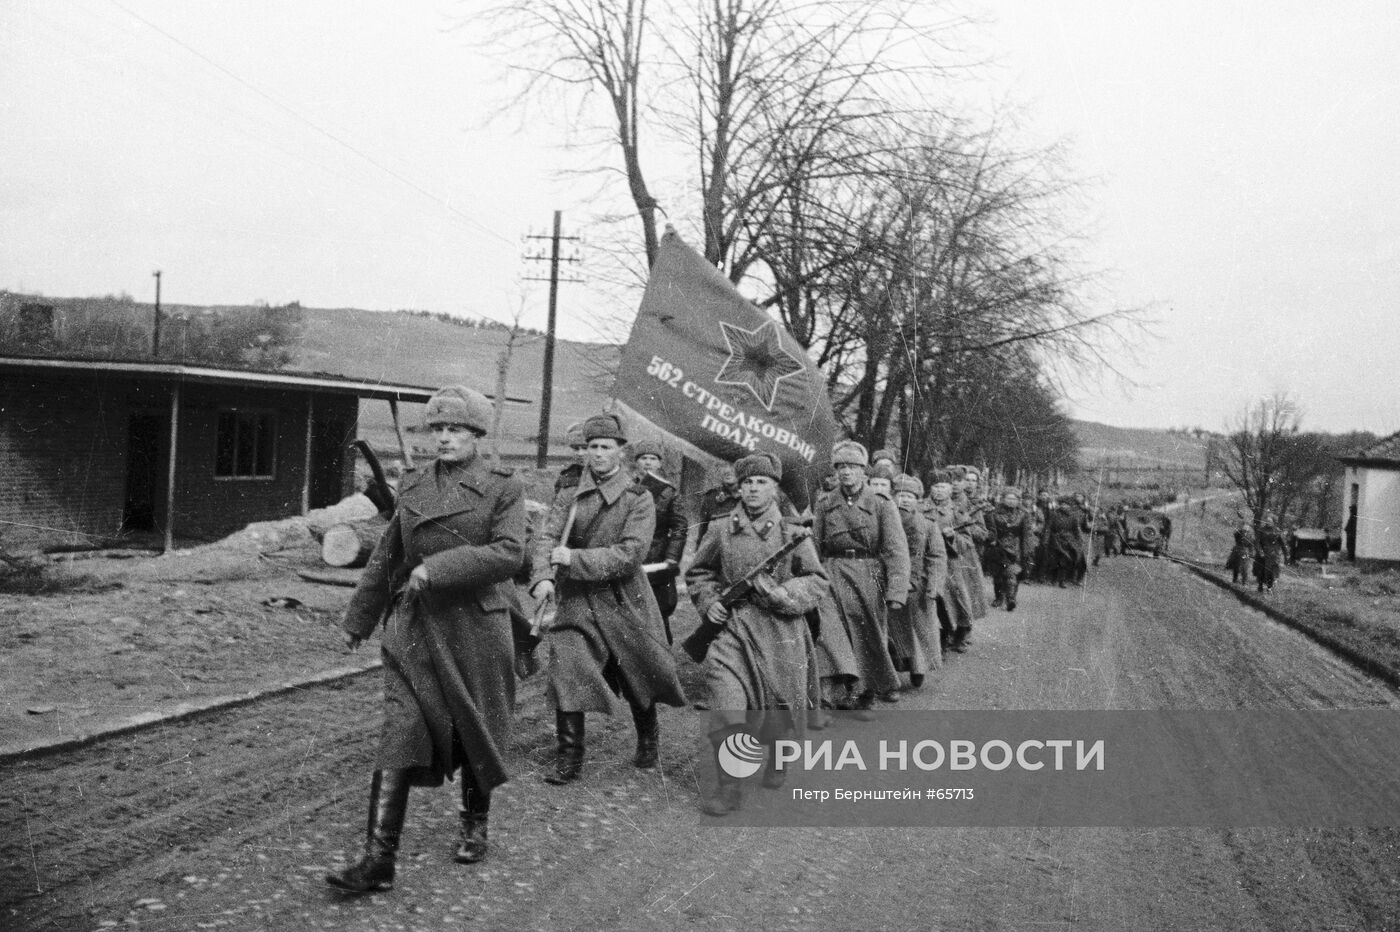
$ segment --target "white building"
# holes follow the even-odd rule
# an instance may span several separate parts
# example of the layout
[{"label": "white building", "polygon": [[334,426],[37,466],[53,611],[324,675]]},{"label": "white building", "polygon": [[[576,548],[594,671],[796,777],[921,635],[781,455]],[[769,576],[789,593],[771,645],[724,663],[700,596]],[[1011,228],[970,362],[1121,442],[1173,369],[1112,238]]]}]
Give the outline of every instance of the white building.
[{"label": "white building", "polygon": [[1400,433],[1396,433],[1351,456],[1339,458],[1345,468],[1344,527],[1354,505],[1356,514],[1355,553],[1356,562],[1366,568],[1400,567]]}]

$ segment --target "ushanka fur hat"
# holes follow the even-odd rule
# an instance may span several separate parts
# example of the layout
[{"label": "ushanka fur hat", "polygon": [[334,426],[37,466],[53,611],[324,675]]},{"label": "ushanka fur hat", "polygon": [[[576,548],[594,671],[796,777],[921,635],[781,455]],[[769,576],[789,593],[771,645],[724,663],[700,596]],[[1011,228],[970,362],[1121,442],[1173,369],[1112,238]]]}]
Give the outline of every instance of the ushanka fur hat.
[{"label": "ushanka fur hat", "polygon": [[583,434],[585,442],[591,441],[595,439],[613,439],[624,445],[627,441],[626,434],[621,420],[617,415],[604,413],[590,417],[583,423]]},{"label": "ushanka fur hat", "polygon": [[645,455],[653,455],[664,460],[664,451],[661,445],[658,441],[647,439],[642,439],[629,444],[629,452],[634,460],[639,457]]},{"label": "ushanka fur hat", "polygon": [[864,467],[869,466],[869,457],[866,448],[858,442],[853,440],[842,440],[833,446],[831,461],[833,467],[844,464],[858,465]]},{"label": "ushanka fur hat", "polygon": [[893,479],[893,490],[895,493],[904,492],[911,492],[916,496],[922,498],[924,494],[924,488],[922,483],[916,476],[902,473]]},{"label": "ushanka fur hat", "polygon": [[758,452],[741,458],[735,465],[736,476],[740,482],[754,476],[766,476],[776,481],[780,481],[782,477],[782,463],[776,455],[765,452]]},{"label": "ushanka fur hat", "polygon": [[480,435],[486,435],[491,419],[491,404],[483,394],[461,385],[451,385],[439,389],[429,400],[425,411],[424,422],[429,426],[437,424],[462,424]]}]

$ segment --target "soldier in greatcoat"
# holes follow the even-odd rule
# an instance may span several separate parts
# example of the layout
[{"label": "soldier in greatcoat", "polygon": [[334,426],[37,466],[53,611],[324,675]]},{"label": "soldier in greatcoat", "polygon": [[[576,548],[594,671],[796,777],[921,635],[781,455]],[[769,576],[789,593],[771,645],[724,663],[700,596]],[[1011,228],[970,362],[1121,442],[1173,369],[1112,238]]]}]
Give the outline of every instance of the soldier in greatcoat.
[{"label": "soldier in greatcoat", "polygon": [[[949,649],[962,654],[970,646],[974,614],[972,599],[968,589],[967,555],[974,546],[972,538],[961,525],[960,513],[954,506],[952,500],[953,485],[947,472],[940,472],[930,489],[930,508],[927,515],[935,520],[943,537],[948,561],[948,576],[944,591],[940,594],[943,610],[940,614],[940,624]],[[978,570],[978,583],[980,586],[980,570]]]},{"label": "soldier in greatcoat", "polygon": [[1226,563],[1226,568],[1232,570],[1232,583],[1245,584],[1248,580],[1254,552],[1255,540],[1253,529],[1247,522],[1241,521],[1233,535],[1233,546]]},{"label": "soldier in greatcoat", "polygon": [[652,540],[656,513],[651,496],[623,467],[625,433],[619,417],[605,413],[588,419],[583,426],[589,460],[574,493],[558,497],[535,551],[532,594],[537,600],[556,599],[557,613],[548,637],[550,652],[547,697],[556,710],[558,749],[555,767],[544,778],[551,783],[564,784],[579,778],[585,749],[585,712],[612,712],[614,695],[622,695],[631,709],[637,735],[634,766],[651,769],[657,765],[659,733],[656,703],[684,706],[685,700],[654,596],[641,567]]},{"label": "soldier in greatcoat", "polygon": [[426,417],[440,454],[432,466],[408,476],[401,485],[395,513],[361,577],[342,622],[348,644],[354,649],[382,623],[384,717],[371,792],[368,834],[360,861],[325,878],[334,886],[356,893],[391,889],[410,785],[435,786],[461,772],[461,839],[455,859],[468,864],[485,856],[491,791],[508,778],[502,752],[509,746],[514,700],[514,651],[530,648],[528,626],[513,631],[510,604],[513,574],[520,565],[526,522],[522,484],[509,469],[490,466],[476,449],[491,420],[491,406],[480,393],[454,385],[437,392],[427,404]]},{"label": "soldier in greatcoat", "polygon": [[946,584],[947,558],[945,543],[935,521],[925,516],[919,505],[924,493],[922,482],[912,475],[900,474],[893,481],[894,497],[909,548],[911,569],[909,594],[903,608],[890,613],[891,642],[897,670],[909,673],[911,687],[916,690],[922,686],[927,672],[941,665],[942,655],[936,599]]},{"label": "soldier in greatcoat", "polygon": [[[583,438],[582,422],[570,424],[566,430],[566,439],[575,457],[575,461],[564,467],[557,476],[554,485],[554,494],[556,499],[564,489],[572,489],[577,486],[584,469],[587,452],[587,445]],[[527,554],[527,559],[532,556]]]},{"label": "soldier in greatcoat", "polygon": [[1061,498],[1049,518],[1046,530],[1048,544],[1047,549],[1054,581],[1061,589],[1074,580],[1077,585],[1080,565],[1084,562],[1084,533],[1088,529],[1087,518],[1074,501],[1068,498]]},{"label": "soldier in greatcoat", "polygon": [[1284,538],[1272,513],[1266,513],[1255,537],[1254,572],[1256,579],[1258,592],[1271,591],[1279,575],[1284,555]]},{"label": "soldier in greatcoat", "polygon": [[957,521],[959,536],[967,541],[960,549],[960,564],[965,580],[965,585],[971,603],[973,618],[978,619],[985,617],[988,611],[981,552],[989,536],[985,518],[986,508],[984,503],[974,501],[971,496],[976,487],[978,472],[969,469],[962,478],[954,477],[951,498]]},{"label": "soldier in greatcoat", "polygon": [[[748,723],[748,712],[764,711],[759,731],[767,744],[788,733],[800,740],[805,734],[808,709],[813,705],[810,672],[815,661],[813,636],[804,616],[826,598],[831,588],[806,528],[782,515],[777,494],[783,470],[777,456],[758,452],[740,459],[736,465],[742,505],[713,525],[700,542],[686,577],[687,589],[700,616],[724,627],[705,655],[704,670],[712,707],[710,738],[717,752],[724,740]],[[795,538],[805,538],[778,566],[754,580],[754,593],[730,608],[720,603],[720,595]],[[702,810],[709,815],[721,816],[740,807],[740,784],[717,767],[717,790],[703,801]],[[783,782],[770,757],[764,777],[764,785],[775,788]]]},{"label": "soldier in greatcoat", "polygon": [[888,694],[900,683],[888,651],[888,611],[904,606],[909,582],[909,556],[902,525],[893,502],[869,489],[864,478],[869,455],[860,443],[844,440],[833,447],[832,461],[838,476],[838,488],[819,497],[814,513],[814,535],[831,579],[834,605],[854,652],[859,684],[843,705],[868,713],[877,695]]},{"label": "soldier in greatcoat", "polygon": [[677,487],[663,475],[663,451],[659,442],[644,440],[628,445],[636,470],[636,480],[652,497],[656,515],[653,536],[643,564],[655,568],[647,571],[647,578],[658,604],[668,645],[673,642],[670,619],[678,604],[676,580],[688,533],[687,519],[680,503]]},{"label": "soldier in greatcoat", "polygon": [[1002,494],[1001,504],[989,515],[988,523],[991,535],[987,549],[988,563],[993,579],[995,597],[991,606],[998,607],[1004,604],[1008,612],[1016,609],[1019,580],[1026,562],[1035,545],[1031,516],[1021,507],[1019,491],[1007,488]]},{"label": "soldier in greatcoat", "polygon": [[704,492],[701,502],[696,541],[697,545],[702,540],[712,521],[718,518],[727,517],[739,503],[738,483],[735,467],[731,464],[725,463],[716,471],[717,484]]}]

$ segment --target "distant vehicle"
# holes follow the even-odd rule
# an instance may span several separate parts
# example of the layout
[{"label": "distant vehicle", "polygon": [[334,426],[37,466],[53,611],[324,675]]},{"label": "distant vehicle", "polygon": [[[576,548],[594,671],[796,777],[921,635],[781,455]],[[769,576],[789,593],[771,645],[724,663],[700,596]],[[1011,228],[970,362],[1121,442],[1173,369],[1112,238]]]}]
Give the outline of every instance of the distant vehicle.
[{"label": "distant vehicle", "polygon": [[1167,549],[1169,534],[1170,520],[1164,513],[1143,509],[1128,509],[1125,513],[1126,534],[1124,542],[1124,550],[1132,549],[1151,552],[1155,559]]},{"label": "distant vehicle", "polygon": [[1330,552],[1340,550],[1341,539],[1340,535],[1329,535],[1324,528],[1300,528],[1295,532],[1291,545],[1290,562],[1295,563],[1300,559],[1312,559],[1320,563],[1328,563]]}]

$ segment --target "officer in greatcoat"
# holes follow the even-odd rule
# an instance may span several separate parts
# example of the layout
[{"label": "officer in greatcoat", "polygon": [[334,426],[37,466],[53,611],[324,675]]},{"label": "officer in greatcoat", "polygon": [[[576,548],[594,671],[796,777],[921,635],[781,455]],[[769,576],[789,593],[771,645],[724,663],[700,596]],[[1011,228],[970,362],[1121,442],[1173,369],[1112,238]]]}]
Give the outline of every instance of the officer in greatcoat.
[{"label": "officer in greatcoat", "polygon": [[654,568],[647,571],[647,578],[658,604],[668,645],[673,641],[670,619],[678,604],[676,580],[688,533],[688,524],[676,487],[663,474],[663,451],[659,442],[643,440],[628,445],[636,471],[636,480],[652,496],[655,512],[655,524],[652,539],[643,565]]},{"label": "officer in greatcoat", "polygon": [[1024,567],[1035,545],[1031,516],[1021,506],[1019,491],[1012,489],[1003,491],[1000,505],[989,515],[988,522],[991,536],[987,547],[988,567],[992,574],[994,586],[993,608],[1005,605],[1008,612],[1016,609],[1019,581]]},{"label": "officer in greatcoat", "polygon": [[537,600],[556,599],[557,613],[548,637],[550,652],[547,697],[556,710],[557,763],[544,779],[559,785],[579,779],[585,748],[585,712],[612,712],[616,695],[622,695],[631,709],[637,737],[634,765],[646,769],[657,765],[659,728],[656,703],[684,706],[685,699],[654,596],[641,567],[653,538],[655,511],[651,495],[623,467],[626,434],[618,416],[604,413],[587,419],[583,429],[588,446],[588,463],[574,492],[558,496],[536,548],[531,593]]},{"label": "officer in greatcoat", "polygon": [[814,534],[831,580],[834,604],[854,652],[859,684],[843,705],[868,713],[876,696],[888,694],[900,684],[888,650],[888,612],[905,604],[909,582],[909,553],[898,511],[891,500],[869,489],[864,478],[869,456],[862,444],[847,440],[834,445],[832,459],[838,478],[838,488],[819,497],[814,513]]},{"label": "officer in greatcoat", "polygon": [[[687,589],[700,616],[724,628],[710,645],[703,665],[712,708],[710,738],[717,752],[727,738],[750,723],[748,712],[763,711],[758,729],[770,755],[763,782],[766,787],[781,786],[782,776],[771,758],[771,743],[785,734],[802,739],[813,700],[810,672],[815,661],[813,637],[804,616],[829,594],[828,578],[806,528],[784,516],[777,501],[782,464],[772,453],[756,453],[740,459],[735,465],[742,503],[724,519],[714,523],[699,544],[686,577]],[[773,569],[755,579],[753,593],[731,607],[721,603],[720,596],[788,543],[799,538],[804,540]],[[717,767],[717,787],[702,803],[704,813],[719,817],[740,807],[740,783]]]},{"label": "officer in greatcoat", "polygon": [[526,522],[522,483],[508,468],[492,467],[476,449],[492,418],[489,402],[479,393],[457,385],[439,390],[428,402],[425,419],[435,438],[439,456],[431,466],[407,476],[400,487],[396,511],[361,577],[342,621],[348,644],[354,649],[382,623],[384,717],[371,792],[368,834],[360,861],[325,878],[332,885],[354,893],[391,889],[410,786],[436,786],[458,774],[461,784],[461,838],[455,860],[468,864],[485,857],[491,791],[508,778],[502,752],[509,746],[514,700],[514,653],[531,647],[528,626],[513,630],[510,606],[511,577],[520,565]]},{"label": "officer in greatcoat", "polygon": [[897,670],[909,673],[911,689],[922,687],[927,672],[941,665],[942,655],[936,599],[946,584],[947,556],[944,541],[935,521],[925,516],[919,505],[924,493],[922,482],[912,475],[900,474],[893,481],[894,497],[909,548],[911,570],[909,595],[903,608],[890,612],[891,644]]},{"label": "officer in greatcoat", "polygon": [[1071,580],[1079,585],[1079,569],[1084,560],[1084,534],[1088,527],[1086,516],[1072,499],[1065,497],[1058,500],[1054,511],[1050,514],[1046,528],[1048,558],[1054,583],[1063,589]]}]

